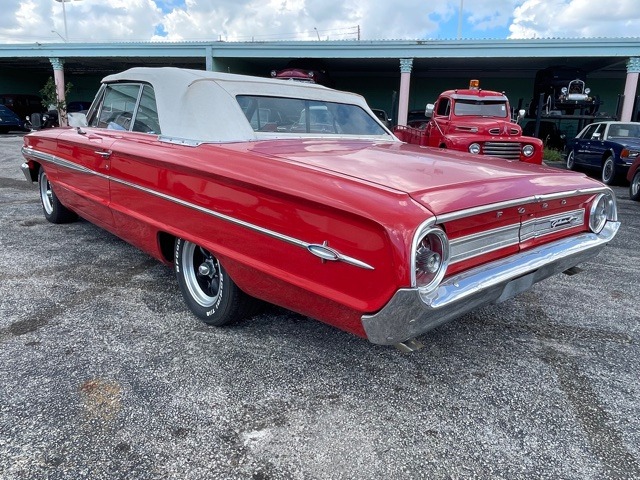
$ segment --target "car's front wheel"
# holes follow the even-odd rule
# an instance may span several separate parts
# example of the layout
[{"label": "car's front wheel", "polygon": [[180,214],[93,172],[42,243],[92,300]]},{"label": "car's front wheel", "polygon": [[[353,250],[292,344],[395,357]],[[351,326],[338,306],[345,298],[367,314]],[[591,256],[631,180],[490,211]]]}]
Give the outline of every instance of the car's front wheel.
[{"label": "car's front wheel", "polygon": [[41,167],[39,171],[38,182],[40,197],[44,215],[49,222],[57,224],[71,222],[77,219],[77,215],[62,204],[57,197],[49,181],[45,170]]},{"label": "car's front wheel", "polygon": [[616,170],[614,158],[611,154],[605,160],[602,167],[602,174],[601,179],[604,184],[609,185],[613,185],[615,182],[617,173]]},{"label": "car's front wheel", "polygon": [[640,168],[635,173],[631,181],[629,189],[630,195],[630,199],[636,201],[640,201]]},{"label": "car's front wheel", "polygon": [[217,258],[206,249],[194,243],[178,238],[175,243],[174,256],[174,266],[181,291],[187,305],[192,312],[205,323],[215,326],[221,326],[250,316],[257,311],[258,301],[241,291],[229,276]]},{"label": "car's front wheel", "polygon": [[575,157],[574,150],[570,150],[567,156],[566,162],[566,166],[568,170],[575,170]]}]

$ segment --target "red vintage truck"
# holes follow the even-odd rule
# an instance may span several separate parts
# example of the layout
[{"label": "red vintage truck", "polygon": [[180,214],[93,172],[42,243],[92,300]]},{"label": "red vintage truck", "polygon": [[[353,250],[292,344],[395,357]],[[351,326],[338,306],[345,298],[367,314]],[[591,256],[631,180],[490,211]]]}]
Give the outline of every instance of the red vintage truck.
[{"label": "red vintage truck", "polygon": [[441,93],[435,104],[427,104],[426,115],[431,118],[422,129],[398,125],[393,131],[399,139],[408,143],[463,151],[475,154],[493,156],[541,165],[543,154],[543,142],[538,138],[523,136],[521,127],[511,120],[511,112],[508,99],[504,93],[480,89],[478,80],[471,80],[468,89],[449,90]]}]

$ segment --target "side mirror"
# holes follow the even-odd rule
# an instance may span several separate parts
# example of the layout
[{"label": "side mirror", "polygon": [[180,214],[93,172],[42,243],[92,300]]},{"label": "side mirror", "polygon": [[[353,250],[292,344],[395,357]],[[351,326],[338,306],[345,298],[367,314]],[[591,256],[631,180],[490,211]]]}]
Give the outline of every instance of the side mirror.
[{"label": "side mirror", "polygon": [[425,116],[430,117],[433,115],[434,107],[435,107],[434,104],[430,104],[430,103],[426,105],[425,112]]},{"label": "side mirror", "polygon": [[601,138],[601,134],[599,133],[594,133],[592,136],[592,140],[600,140]]},{"label": "side mirror", "polygon": [[518,116],[521,118],[525,116],[526,112],[526,110],[524,109],[520,109],[518,112]]}]

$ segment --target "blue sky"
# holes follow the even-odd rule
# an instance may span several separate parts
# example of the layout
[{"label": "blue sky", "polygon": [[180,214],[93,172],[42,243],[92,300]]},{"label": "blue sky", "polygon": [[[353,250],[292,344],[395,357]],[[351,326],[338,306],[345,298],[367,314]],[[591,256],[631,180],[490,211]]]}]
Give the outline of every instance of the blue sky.
[{"label": "blue sky", "polygon": [[[472,24],[468,21],[470,15],[463,10],[463,21],[461,27],[461,38],[484,39],[482,38],[503,39],[508,37],[510,33],[507,26],[500,26],[479,30],[476,25]],[[435,16],[438,20],[438,31],[436,35],[429,38],[446,39],[454,39],[458,38],[459,19],[457,10],[454,15],[448,19],[444,19],[439,16]]]}]

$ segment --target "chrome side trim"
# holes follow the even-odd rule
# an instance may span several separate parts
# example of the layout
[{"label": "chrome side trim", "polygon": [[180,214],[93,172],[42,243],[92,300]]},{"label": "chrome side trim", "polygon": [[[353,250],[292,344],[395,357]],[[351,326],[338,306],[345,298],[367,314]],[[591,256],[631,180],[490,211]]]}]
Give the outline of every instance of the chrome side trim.
[{"label": "chrome side trim", "polygon": [[596,256],[615,235],[621,223],[609,220],[600,234],[584,233],[558,240],[472,269],[446,279],[431,293],[422,296],[417,288],[399,289],[385,306],[377,313],[362,316],[361,320],[368,339],[373,343],[389,345],[400,343],[420,335],[442,324],[457,318],[478,307],[490,303],[499,303],[529,289],[532,285],[553,275],[567,270]]},{"label": "chrome side trim", "polygon": [[[22,147],[22,152],[25,156],[48,162],[83,173],[98,176],[108,180],[146,193],[171,202],[200,212],[208,215],[271,237],[302,248],[312,253],[314,252],[308,248],[317,244],[307,242],[236,218],[177,198],[140,185],[94,171],[50,154],[40,152],[32,148]],[[364,262],[357,259],[340,253],[333,249],[331,249],[337,257],[336,260],[361,268],[374,271],[374,267]]]},{"label": "chrome side trim", "polygon": [[536,203],[547,202],[552,200],[581,195],[585,195],[599,193],[612,193],[611,189],[607,187],[595,187],[587,189],[580,189],[549,194],[529,196],[507,201],[490,204],[449,213],[438,216],[436,223],[440,224],[451,221],[496,210],[517,206],[530,203]]},{"label": "chrome side trim", "polygon": [[157,138],[160,142],[180,145],[192,147],[197,147],[201,145],[206,142],[201,141],[183,138],[172,137],[161,135]]},{"label": "chrome side trim", "polygon": [[53,155],[38,151],[32,148],[23,146],[21,151],[24,156],[47,162],[85,174],[98,176],[107,179],[111,177],[95,171]]}]

